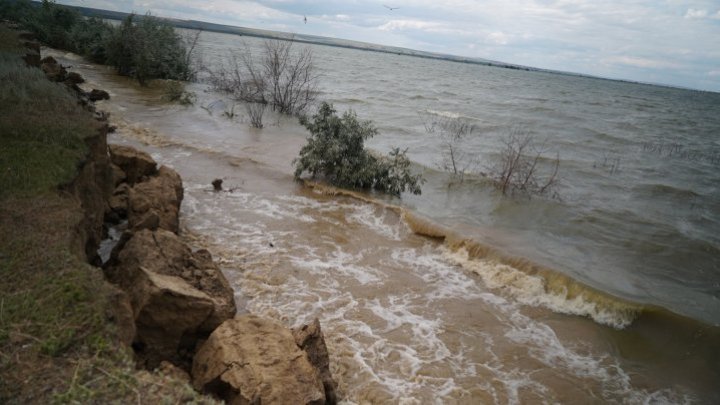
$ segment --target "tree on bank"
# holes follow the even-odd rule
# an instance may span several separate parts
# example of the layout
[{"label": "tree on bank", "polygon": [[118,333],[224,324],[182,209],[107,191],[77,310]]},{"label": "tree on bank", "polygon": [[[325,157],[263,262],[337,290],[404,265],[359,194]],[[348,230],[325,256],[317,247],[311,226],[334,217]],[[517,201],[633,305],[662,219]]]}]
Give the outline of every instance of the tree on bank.
[{"label": "tree on bank", "polygon": [[84,18],[76,10],[56,4],[54,1],[44,0],[40,6],[27,0],[0,2],[0,17],[15,21],[36,34],[38,40],[52,47],[74,52],[84,56],[96,63],[113,65],[120,74],[130,76],[138,80],[143,86],[150,79],[170,79],[187,81],[193,79],[195,73],[191,61],[191,55],[194,49],[194,43],[188,44],[175,32],[174,28],[164,21],[149,14],[142,16],[130,15],[117,27],[96,18]]},{"label": "tree on bank", "polygon": [[410,163],[405,151],[396,148],[386,157],[377,157],[365,150],[363,142],[378,133],[371,121],[358,121],[356,114],[347,110],[340,118],[331,104],[323,102],[318,111],[311,120],[306,117],[301,118],[300,123],[307,128],[311,135],[308,139],[308,143],[301,149],[299,157],[294,160],[296,178],[300,178],[306,171],[313,177],[320,175],[332,184],[340,187],[366,189],[374,189],[397,195],[406,191],[416,194],[421,194],[422,175],[412,174],[409,169]]},{"label": "tree on bank", "polygon": [[189,65],[188,51],[179,35],[175,31],[173,27],[148,14],[139,20],[136,15],[130,14],[121,24],[118,28],[111,30],[107,40],[107,63],[115,67],[120,74],[130,76],[138,80],[141,85],[145,85],[149,79],[156,78],[167,79],[188,80],[192,79],[194,75]]}]

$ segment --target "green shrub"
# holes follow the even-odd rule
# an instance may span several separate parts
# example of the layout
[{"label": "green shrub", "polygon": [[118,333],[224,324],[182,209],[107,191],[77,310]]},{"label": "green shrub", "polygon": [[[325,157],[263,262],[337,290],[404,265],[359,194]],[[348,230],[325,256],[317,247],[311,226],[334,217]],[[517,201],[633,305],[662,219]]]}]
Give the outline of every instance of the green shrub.
[{"label": "green shrub", "polygon": [[94,18],[80,19],[72,28],[69,33],[70,49],[68,49],[84,56],[93,62],[103,64],[107,63],[107,47],[114,28],[109,24],[98,18]]},{"label": "green shrub", "polygon": [[82,18],[78,12],[66,7],[57,7],[53,1],[43,0],[41,5],[35,5],[31,2],[27,0],[4,2],[0,7],[0,16],[14,20],[22,24],[25,28],[34,32],[40,41],[53,47],[67,49],[70,47],[69,34],[70,29]]},{"label": "green shrub", "polygon": [[113,26],[97,18],[84,18],[76,11],[47,0],[37,6],[26,0],[21,0],[14,2],[0,2],[0,17],[17,21],[25,28],[34,32],[40,41],[54,47],[78,53],[97,63],[113,65],[120,74],[133,77],[144,85],[148,80],[156,78],[182,80],[190,80],[194,78],[194,71],[191,65],[190,56],[195,44],[188,48],[183,40],[169,24],[148,14],[140,17],[131,14],[118,26]]},{"label": "green shrub", "polygon": [[179,81],[173,80],[169,80],[164,83],[163,88],[164,92],[163,99],[170,102],[176,102],[182,105],[188,106],[194,104],[197,98],[196,94],[192,92],[185,91],[185,87],[183,83]]},{"label": "green shrub", "polygon": [[120,74],[131,76],[138,80],[141,84],[146,84],[147,80],[154,78],[188,80],[192,78],[193,74],[189,62],[186,48],[182,40],[172,27],[163,21],[148,14],[139,19],[132,13],[121,23],[120,27],[112,31],[106,47],[108,59],[108,64],[114,65]]},{"label": "green shrub", "polygon": [[311,121],[305,116],[299,120],[311,133],[307,143],[301,150],[298,158],[293,161],[295,168],[295,177],[299,178],[304,172],[308,172],[313,176],[322,175],[331,183],[340,187],[355,188],[372,188],[396,195],[407,190],[415,194],[421,194],[420,184],[424,181],[420,175],[412,175],[409,170],[410,163],[405,153],[398,148],[394,149],[388,157],[376,157],[367,152],[364,147],[364,141],[377,134],[377,130],[370,121],[358,121],[356,114],[348,110],[340,117],[336,116],[336,111],[331,104],[323,102]]}]

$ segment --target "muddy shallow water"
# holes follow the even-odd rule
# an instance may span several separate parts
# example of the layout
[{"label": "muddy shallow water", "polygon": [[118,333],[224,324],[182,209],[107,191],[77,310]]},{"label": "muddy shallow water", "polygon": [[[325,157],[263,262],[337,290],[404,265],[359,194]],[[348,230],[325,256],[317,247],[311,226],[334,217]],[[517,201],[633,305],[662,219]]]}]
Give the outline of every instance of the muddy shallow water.
[{"label": "muddy shallow water", "polygon": [[[293,181],[291,162],[304,142],[305,131],[293,120],[268,114],[264,130],[252,130],[241,113],[232,120],[222,114],[230,104],[209,110],[201,108],[224,98],[199,84],[188,87],[198,95],[197,105],[186,108],[163,101],[161,85],[141,88],[107,68],[86,63],[73,55],[50,51],[62,64],[71,65],[89,81],[83,86],[107,89],[112,99],[97,106],[111,113],[111,123],[119,128],[108,141],[135,145],[149,152],[160,163],[173,167],[183,177],[185,192],[181,216],[184,237],[198,247],[208,248],[233,284],[241,310],[267,316],[293,327],[320,318],[331,356],[331,369],[339,384],[339,393],[347,403],[622,403],[711,402],[718,400],[718,330],[647,306],[639,319],[636,305],[586,287],[523,258],[492,252],[464,237],[463,227],[448,229],[412,208],[414,204],[367,194],[347,193],[322,186],[311,186]],[[474,225],[471,230],[502,241],[514,238],[501,231]],[[210,182],[222,177],[225,192],[213,192]]]}]

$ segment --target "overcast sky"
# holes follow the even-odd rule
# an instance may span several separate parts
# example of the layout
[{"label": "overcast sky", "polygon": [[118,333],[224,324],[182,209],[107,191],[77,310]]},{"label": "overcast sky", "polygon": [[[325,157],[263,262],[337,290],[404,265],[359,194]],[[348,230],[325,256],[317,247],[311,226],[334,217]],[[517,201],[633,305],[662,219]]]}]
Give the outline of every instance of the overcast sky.
[{"label": "overcast sky", "polygon": [[589,74],[605,77],[666,84],[720,92],[720,0],[448,0],[385,0],[373,1],[257,0],[58,0],[58,3],[140,13],[150,12],[158,16],[192,19],[232,25],[334,37],[500,61],[536,67]]}]

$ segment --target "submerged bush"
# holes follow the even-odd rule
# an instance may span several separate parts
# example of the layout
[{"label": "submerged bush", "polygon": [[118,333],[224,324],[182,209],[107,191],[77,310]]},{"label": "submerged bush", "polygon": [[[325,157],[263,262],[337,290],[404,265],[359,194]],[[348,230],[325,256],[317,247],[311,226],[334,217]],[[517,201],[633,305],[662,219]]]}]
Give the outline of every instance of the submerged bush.
[{"label": "submerged bush", "polygon": [[405,151],[396,148],[386,157],[376,157],[366,151],[363,142],[378,133],[371,121],[358,121],[356,114],[348,110],[340,117],[336,116],[336,111],[331,104],[323,102],[311,122],[306,116],[300,119],[301,124],[306,127],[311,134],[306,145],[301,150],[299,156],[292,162],[295,166],[295,177],[299,178],[304,172],[309,172],[313,177],[321,175],[334,185],[351,188],[372,188],[396,195],[407,190],[415,194],[421,194],[420,184],[424,181],[420,175],[412,175],[409,169],[410,163]]},{"label": "submerged bush", "polygon": [[183,83],[179,81],[173,80],[169,80],[164,83],[163,88],[164,93],[162,98],[167,101],[172,102],[176,102],[182,105],[188,106],[189,105],[193,105],[197,99],[196,93],[186,91]]},{"label": "submerged bush", "polygon": [[314,102],[317,94],[318,73],[314,63],[312,50],[308,47],[296,48],[293,40],[275,40],[264,41],[262,55],[256,56],[247,47],[244,52],[230,56],[226,61],[219,61],[217,69],[210,71],[209,81],[214,89],[231,94],[235,100],[269,105],[275,111],[291,115],[300,115]]}]

